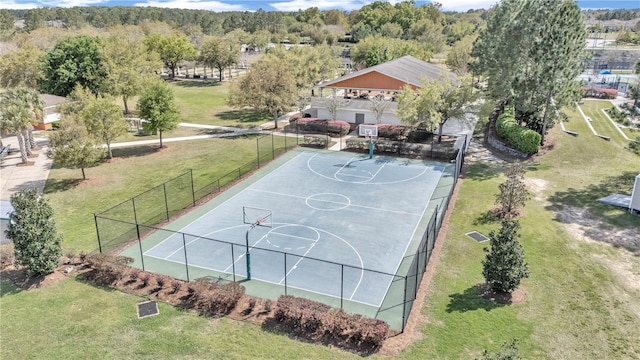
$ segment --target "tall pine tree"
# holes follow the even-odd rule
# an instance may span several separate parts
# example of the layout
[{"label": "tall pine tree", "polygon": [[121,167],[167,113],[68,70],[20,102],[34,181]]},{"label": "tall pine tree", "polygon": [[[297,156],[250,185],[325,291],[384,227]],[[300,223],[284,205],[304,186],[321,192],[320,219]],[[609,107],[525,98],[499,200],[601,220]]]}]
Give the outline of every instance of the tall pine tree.
[{"label": "tall pine tree", "polygon": [[580,10],[573,0],[503,0],[491,9],[487,21],[487,28],[481,32],[472,53],[478,59],[471,65],[474,73],[487,75],[489,96],[495,100],[505,102],[514,106],[517,118],[528,127],[540,133],[544,142],[545,132],[552,123],[559,108],[577,99],[579,84],[578,76],[584,67],[585,53],[586,28]]}]

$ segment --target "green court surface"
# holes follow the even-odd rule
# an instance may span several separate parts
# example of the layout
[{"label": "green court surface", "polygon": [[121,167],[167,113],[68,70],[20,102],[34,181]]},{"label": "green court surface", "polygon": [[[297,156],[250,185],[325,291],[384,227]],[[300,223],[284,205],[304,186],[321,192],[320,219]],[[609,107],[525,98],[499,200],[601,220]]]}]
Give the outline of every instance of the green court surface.
[{"label": "green court surface", "polygon": [[134,259],[134,266],[188,280],[204,277],[226,281],[241,281],[251,295],[274,299],[283,294],[305,297],[356,313],[385,320],[394,328],[402,328],[417,288],[419,267],[426,265],[437,233],[436,225],[445,209],[454,182],[455,164],[381,156],[370,158],[365,154],[297,149],[286,154],[208,202],[158,229],[141,229],[147,236],[121,253]]}]

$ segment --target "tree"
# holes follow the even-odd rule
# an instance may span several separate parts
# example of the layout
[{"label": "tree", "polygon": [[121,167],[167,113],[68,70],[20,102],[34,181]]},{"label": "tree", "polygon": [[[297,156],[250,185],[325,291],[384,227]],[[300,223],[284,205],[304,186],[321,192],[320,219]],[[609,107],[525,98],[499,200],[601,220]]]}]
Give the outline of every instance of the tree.
[{"label": "tree", "polygon": [[298,90],[296,84],[296,80],[293,75],[294,71],[293,66],[285,59],[272,56],[266,56],[252,65],[248,73],[232,85],[227,101],[230,106],[238,108],[248,107],[258,111],[269,112],[274,118],[275,127],[278,127],[277,120],[279,116],[295,106],[298,99]]},{"label": "tree", "polygon": [[156,52],[166,67],[171,68],[171,77],[175,79],[175,71],[179,63],[183,61],[195,58],[197,54],[196,49],[186,36],[173,34],[175,35],[164,36],[157,34],[151,34],[145,38],[144,43],[148,52]]},{"label": "tree", "polygon": [[330,114],[332,120],[336,120],[337,114],[340,110],[344,108],[345,104],[345,101],[341,98],[337,97],[335,93],[330,97],[325,99],[324,101],[324,105],[327,110]]},{"label": "tree", "polygon": [[360,41],[351,48],[351,59],[356,66],[364,68],[373,66],[399,58],[407,55],[411,55],[417,58],[426,59],[431,56],[424,47],[413,41],[391,38],[387,38],[380,36],[371,36]]},{"label": "tree", "polygon": [[44,198],[39,195],[35,189],[20,191],[11,196],[11,204],[15,210],[10,216],[10,222],[6,233],[7,237],[13,240],[16,264],[24,267],[28,276],[36,276],[50,273],[58,266],[62,253],[61,244],[62,238],[57,232],[53,216],[53,209]]},{"label": "tree", "polygon": [[144,126],[152,132],[158,131],[160,143],[159,147],[163,148],[162,135],[164,131],[172,130],[176,128],[180,118],[179,112],[174,102],[174,95],[172,91],[164,81],[159,80],[154,82],[144,90],[138,102],[138,108],[140,112],[140,117],[148,122]]},{"label": "tree", "polygon": [[16,19],[7,9],[0,9],[0,39],[8,38],[15,32],[15,28],[14,23]]},{"label": "tree", "polygon": [[140,94],[146,82],[146,78],[155,74],[154,71],[160,66],[160,62],[158,58],[145,51],[140,45],[139,40],[129,36],[124,29],[106,38],[104,42],[104,49],[105,61],[108,75],[107,80],[108,86],[106,92],[112,95],[122,97],[125,113],[129,113],[128,102],[129,99]]},{"label": "tree", "polygon": [[470,36],[462,39],[458,42],[451,48],[447,54],[445,63],[452,71],[458,75],[464,75],[468,72],[469,64],[472,61],[471,52],[473,46],[474,36]]},{"label": "tree", "polygon": [[419,122],[418,117],[418,112],[417,103],[416,92],[411,86],[407,84],[403,88],[397,95],[397,101],[398,105],[395,113],[399,118],[402,123],[407,125],[412,128],[416,126]]},{"label": "tree", "polygon": [[380,124],[384,112],[388,106],[388,102],[383,98],[379,97],[374,97],[370,99],[370,107],[375,116],[377,125],[378,124]]},{"label": "tree", "polygon": [[417,21],[411,26],[410,30],[411,38],[416,40],[427,47],[427,48],[434,53],[440,53],[446,44],[446,37],[443,33],[444,28],[441,23],[432,21],[432,20],[426,18]]},{"label": "tree", "polygon": [[205,40],[200,49],[200,54],[198,58],[199,62],[205,65],[218,70],[219,74],[219,81],[223,81],[223,70],[227,67],[232,65],[237,62],[238,51],[234,49],[220,37],[210,37]]},{"label": "tree", "polygon": [[82,179],[87,180],[85,168],[96,165],[104,155],[105,149],[98,147],[93,136],[90,135],[82,118],[77,115],[63,115],[61,120],[59,129],[49,134],[49,146],[46,155],[56,163],[63,167],[67,168],[76,169],[80,168],[82,172]]},{"label": "tree", "polygon": [[496,292],[500,292],[509,293],[518,288],[522,279],[529,277],[529,270],[524,258],[524,252],[521,245],[518,240],[520,225],[517,220],[505,219],[501,221],[501,227],[498,232],[492,230],[489,235],[491,249],[484,248],[487,257],[482,261],[483,269],[483,275],[489,287]]},{"label": "tree", "polygon": [[525,206],[526,202],[530,197],[526,185],[523,180],[524,178],[524,169],[521,163],[514,163],[507,169],[506,173],[507,179],[499,185],[499,192],[496,196],[496,203],[500,208],[500,214],[506,218],[511,218],[517,216],[520,208]]},{"label": "tree", "polygon": [[637,84],[631,85],[629,86],[628,90],[628,94],[629,98],[633,100],[633,106],[636,107],[638,106],[638,102],[640,101],[640,83],[635,83]]},{"label": "tree", "polygon": [[106,144],[108,157],[113,158],[111,147],[111,142],[128,131],[128,127],[126,121],[123,117],[120,109],[115,103],[114,99],[110,97],[98,97],[91,99],[87,107],[82,110],[82,116],[86,125],[88,133]]},{"label": "tree", "polygon": [[424,114],[432,125],[437,124],[439,128],[438,135],[438,142],[441,142],[444,124],[451,119],[464,117],[467,110],[468,106],[475,98],[471,84],[471,80],[466,77],[460,78],[456,80],[446,75],[438,79],[429,80],[425,79],[421,80],[422,86],[418,91],[418,115]]},{"label": "tree", "polygon": [[578,75],[582,72],[585,48],[586,30],[580,10],[573,0],[504,0],[490,10],[486,29],[481,31],[471,54],[477,58],[473,65],[475,74],[484,73],[488,78],[488,94],[492,99],[514,105],[517,117],[530,128],[540,133],[544,137],[548,127],[552,123],[559,109],[577,99],[580,89]]},{"label": "tree", "polygon": [[5,52],[0,58],[0,68],[3,69],[0,73],[0,87],[7,88],[23,87],[36,88],[39,80],[41,80],[42,74],[38,60],[42,53],[37,47],[30,43],[26,43],[22,48]]},{"label": "tree", "polygon": [[102,41],[99,37],[92,37],[85,34],[66,38],[58,42],[52,50],[45,54],[41,64],[44,78],[40,85],[43,91],[54,95],[67,96],[77,84],[90,90],[93,94],[97,94],[104,90],[105,81],[107,75],[105,60],[101,51]]},{"label": "tree", "polygon": [[22,163],[28,163],[28,157],[31,153],[31,148],[36,145],[29,140],[33,136],[29,133],[32,128],[32,122],[42,116],[43,110],[42,111],[43,103],[38,94],[35,90],[26,88],[14,88],[6,91],[0,94],[0,127],[3,131],[16,134],[21,152],[21,157]]}]

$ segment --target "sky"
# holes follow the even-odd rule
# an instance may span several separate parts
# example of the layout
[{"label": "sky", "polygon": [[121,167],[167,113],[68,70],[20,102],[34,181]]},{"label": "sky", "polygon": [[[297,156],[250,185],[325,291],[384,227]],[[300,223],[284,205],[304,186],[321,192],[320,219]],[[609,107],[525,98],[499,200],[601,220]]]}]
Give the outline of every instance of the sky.
[{"label": "sky", "polygon": [[[321,10],[339,9],[347,11],[358,9],[375,0],[0,0],[0,8],[11,9],[27,9],[39,7],[63,7],[86,6],[144,6],[210,10],[219,12],[224,11],[254,11],[260,8],[266,11],[295,11],[312,7],[317,7]],[[578,0],[579,6],[584,9],[621,9],[640,8],[640,0]],[[439,0],[444,11],[457,11],[462,12],[470,9],[489,8],[498,0]],[[431,2],[427,0],[415,0],[418,5]],[[386,0],[392,4],[402,0]]]}]

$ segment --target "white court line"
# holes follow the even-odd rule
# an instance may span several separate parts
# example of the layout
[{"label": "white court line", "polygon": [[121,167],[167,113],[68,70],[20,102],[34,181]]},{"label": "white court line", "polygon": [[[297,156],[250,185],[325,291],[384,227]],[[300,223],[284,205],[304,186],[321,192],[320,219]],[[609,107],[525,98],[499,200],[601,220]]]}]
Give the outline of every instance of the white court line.
[{"label": "white court line", "polygon": [[362,178],[371,180],[371,176],[364,176],[352,174],[346,174],[347,173],[339,175],[343,177],[347,177]]},{"label": "white court line", "polygon": [[302,256],[285,275],[280,281],[279,283],[282,284],[282,283],[297,267],[300,262],[304,259],[305,259],[308,254],[313,248],[317,243],[319,241],[317,240],[312,243],[307,250]]},{"label": "white court line", "polygon": [[284,237],[289,237],[304,240],[311,242],[315,242],[319,240],[314,240],[310,238],[307,238],[299,236],[289,234],[281,233],[273,231],[268,233],[271,234],[280,235]]},{"label": "white court line", "polygon": [[[311,165],[311,161],[320,154],[315,154],[307,159],[307,167],[310,171],[318,176],[334,181],[337,181],[347,183],[367,185],[371,185],[372,183],[364,182],[355,182],[338,179],[334,177],[330,177],[319,172],[313,169]],[[379,182],[373,183],[375,185],[384,185],[400,183],[404,182],[408,182],[417,178],[425,174],[431,167],[429,166],[425,166],[422,171],[418,174],[412,177],[404,179],[396,180],[397,181]],[[343,167],[351,163],[351,161],[344,165]]]},{"label": "white court line", "polygon": [[[432,191],[430,199],[425,205],[423,211],[422,216],[414,228],[414,230],[406,246],[402,256],[399,261],[394,272],[392,273],[394,277],[397,276],[398,269],[402,263],[402,261],[407,255],[406,253],[413,240],[423,217],[428,208],[431,201],[433,195],[433,191]],[[443,165],[441,172],[440,170],[440,175],[437,182],[436,182],[433,190],[437,189],[437,185],[441,179],[445,168]],[[385,292],[385,296],[384,296],[380,305],[381,307],[384,299],[388,293],[392,282],[390,282]]]},{"label": "white court line", "polygon": [[[403,215],[418,216],[422,216],[422,213],[413,213],[401,211],[393,210],[386,209],[354,204],[350,202],[349,206],[357,207],[372,210],[378,210],[378,211],[394,213]],[[247,190],[258,192],[268,193],[276,195],[296,198],[303,199],[308,199],[309,197],[302,196],[277,192],[265,190],[255,189],[249,189]],[[313,201],[341,204],[343,203],[323,200],[313,199]]]}]

